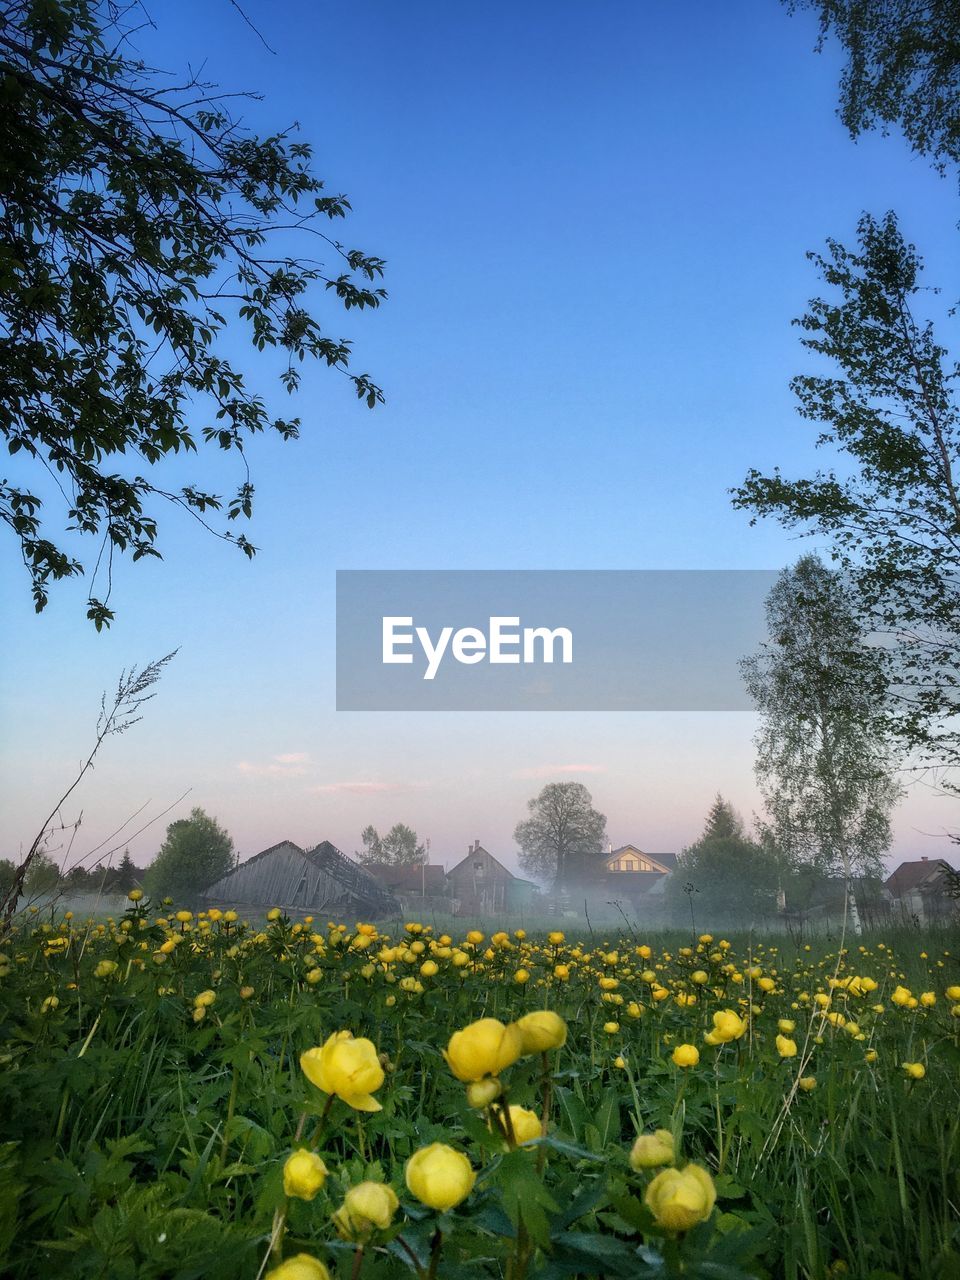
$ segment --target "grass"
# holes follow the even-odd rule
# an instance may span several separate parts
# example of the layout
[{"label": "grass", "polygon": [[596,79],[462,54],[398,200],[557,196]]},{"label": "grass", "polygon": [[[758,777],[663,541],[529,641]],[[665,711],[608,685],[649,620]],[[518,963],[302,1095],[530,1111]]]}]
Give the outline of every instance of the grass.
[{"label": "grass", "polygon": [[[688,931],[620,936],[613,927],[517,936],[486,927],[482,940],[467,941],[463,923],[361,932],[327,924],[159,917],[141,902],[111,923],[26,919],[0,946],[0,1271],[15,1278],[64,1277],[256,1277],[303,1251],[346,1280],[401,1276],[631,1276],[768,1277],[785,1280],[933,1278],[960,1276],[960,1000],[945,993],[960,983],[960,937],[947,929],[928,935],[906,928],[842,941],[734,936],[695,942]],[[523,1057],[501,1073],[511,1102],[540,1113],[549,1094],[548,1138],[531,1149],[506,1150],[497,1107],[472,1111],[442,1054],[452,1033],[482,1017],[510,1022],[542,1007],[558,1011],[568,1023],[567,1042],[553,1054]],[[633,1171],[627,1157],[636,1134],[656,1129],[674,1134],[680,1166],[690,1159],[708,1171],[717,1189],[717,1208],[689,1232],[670,1232],[643,1201],[653,1172]],[[300,1054],[342,1028],[369,1039],[383,1059],[382,1110],[367,1115],[326,1096],[302,1075]],[[436,1141],[466,1153],[479,1177],[471,1195],[449,1213],[433,1214],[404,1187],[404,1163],[414,1151]],[[365,1242],[340,1239],[329,1220],[349,1187],[370,1179],[390,1182],[402,1201],[394,1223]],[[331,1175],[314,1201],[284,1197],[283,1163],[319,1129],[317,1147]],[[721,1009],[739,1014],[743,1036],[713,1046],[703,1040]],[[682,1070],[670,1056],[680,1043],[698,1047],[699,1063]],[[910,1078],[902,1064],[921,1064],[923,1078]],[[777,1034],[797,1050],[782,1057]]]}]

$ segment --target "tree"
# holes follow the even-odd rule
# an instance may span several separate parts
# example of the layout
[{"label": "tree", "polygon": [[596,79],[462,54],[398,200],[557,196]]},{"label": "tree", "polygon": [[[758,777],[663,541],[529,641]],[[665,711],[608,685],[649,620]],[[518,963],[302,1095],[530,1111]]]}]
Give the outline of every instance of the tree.
[{"label": "tree", "polygon": [[116,869],[108,872],[107,879],[111,891],[117,891],[128,892],[136,886],[141,875],[140,871],[134,864],[130,855],[129,849],[125,849],[120,862]]},{"label": "tree", "polygon": [[800,323],[809,335],[803,345],[834,362],[838,376],[804,375],[792,380],[801,416],[822,425],[818,447],[833,446],[841,453],[841,467],[795,481],[753,470],[734,494],[734,506],[828,538],[838,565],[846,569],[856,608],[864,617],[865,628],[885,632],[889,687],[897,691],[890,715],[902,744],[916,751],[919,763],[960,764],[960,732],[954,720],[960,663],[960,421],[955,391],[960,371],[934,337],[932,325],[915,318],[912,305],[920,292],[921,261],[914,247],[904,241],[893,213],[879,222],[866,215],[859,221],[857,253],[831,240],[827,256],[811,255],[826,283],[839,292],[837,299],[815,298]]},{"label": "tree", "polygon": [[[243,455],[246,438],[269,429],[294,440],[301,425],[296,417],[275,417],[219,347],[219,336],[232,319],[245,326],[257,351],[275,347],[285,358],[279,379],[289,393],[298,388],[302,360],[315,357],[344,375],[370,408],[384,398],[368,375],[349,372],[351,342],[330,335],[315,314],[314,291],[348,309],[377,307],[386,295],[376,284],[384,263],[325,235],[321,224],[345,217],[351,206],[343,194],[327,194],[310,167],[311,147],[289,130],[261,138],[248,133],[226,110],[225,95],[192,77],[180,85],[132,55],[137,7],[99,6],[84,0],[13,1],[0,16],[0,60],[4,122],[0,143],[4,185],[0,279],[0,431],[24,463],[25,482],[0,483],[0,517],[18,538],[38,612],[46,606],[50,583],[92,569],[87,613],[98,629],[110,624],[110,566],[114,553],[160,556],[157,508],[171,502],[206,523],[224,501],[192,484],[173,489],[142,473],[173,454],[195,452],[198,442],[240,455],[240,480],[217,533],[250,557],[255,547],[228,522],[252,515],[254,490]],[[66,526],[93,541],[84,563],[47,532],[45,502],[25,484],[40,471],[50,472],[66,502]],[[305,253],[309,245],[339,262],[332,270]]]},{"label": "tree", "polygon": [[592,807],[592,796],[583,784],[567,782],[547,785],[528,805],[531,816],[517,825],[513,836],[520,849],[519,863],[528,873],[551,881],[556,888],[568,888],[583,881],[597,868],[606,836],[606,817]]},{"label": "tree", "polygon": [[730,804],[718,792],[708,814],[706,825],[700,841],[729,838],[741,838],[744,833],[743,821]]},{"label": "tree", "polygon": [[426,862],[426,847],[418,841],[417,833],[410,827],[402,823],[396,823],[382,839],[376,829],[371,825],[365,828],[361,836],[364,849],[356,854],[359,861],[364,864],[417,865]]},{"label": "tree", "polygon": [[862,0],[784,0],[790,10],[813,8],[820,15],[819,51],[831,33],[838,38],[848,58],[840,83],[840,119],[853,137],[879,126],[886,133],[891,125],[899,127],[914,152],[930,158],[941,173],[951,164],[960,164],[960,9],[954,0],[884,0],[883,5]]},{"label": "tree", "polygon": [[24,883],[24,892],[28,898],[35,898],[53,892],[56,888],[60,879],[60,872],[58,866],[48,855],[41,854],[33,860]]},{"label": "tree", "polygon": [[755,741],[757,748],[756,774],[770,820],[765,833],[794,868],[811,867],[820,875],[843,875],[859,933],[852,877],[881,877],[883,855],[891,841],[890,816],[902,792],[894,777],[895,756],[890,741],[887,680],[881,650],[867,645],[859,615],[838,572],[829,570],[816,556],[809,554],[781,574],[766,603],[768,638],[758,653],[740,663],[745,682],[762,720]]},{"label": "tree", "polygon": [[742,822],[729,804],[718,795],[710,812],[701,838],[678,855],[677,866],[664,885],[665,898],[678,922],[691,918],[695,928],[698,913],[711,928],[726,923],[738,926],[747,926],[776,914],[783,883],[783,868],[776,850],[749,838],[745,833]]},{"label": "tree", "polygon": [[233,841],[225,830],[199,807],[194,807],[189,818],[175,821],[168,826],[165,841],[146,874],[150,894],[157,897],[168,896],[183,902],[194,902],[201,891],[229,873],[235,866]]}]

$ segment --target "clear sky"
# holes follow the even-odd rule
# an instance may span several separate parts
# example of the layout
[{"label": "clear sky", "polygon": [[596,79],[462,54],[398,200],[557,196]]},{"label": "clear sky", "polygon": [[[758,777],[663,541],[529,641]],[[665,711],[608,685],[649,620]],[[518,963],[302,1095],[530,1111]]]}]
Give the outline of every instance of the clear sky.
[{"label": "clear sky", "polygon": [[[814,466],[813,431],[794,414],[788,379],[811,364],[790,321],[819,287],[805,253],[831,236],[850,242],[860,212],[894,209],[927,258],[931,281],[954,279],[960,204],[955,190],[893,138],[850,141],[834,116],[839,56],[814,53],[815,22],[770,0],[506,4],[245,2],[271,53],[226,0],[152,0],[144,55],[173,72],[203,64],[207,78],[264,95],[241,109],[264,132],[298,121],[330,190],[347,192],[356,212],[338,231],[347,243],[387,258],[390,301],[376,314],[329,315],[332,329],[355,339],[356,363],[386,389],[388,405],[369,413],[327,369],[309,370],[295,407],[305,423],[300,443],[257,440],[249,451],[258,493],[252,564],[173,512],[162,512],[164,560],[117,568],[112,631],[98,636],[84,617],[85,584],[60,584],[46,613],[36,618],[10,535],[0,565],[5,630],[0,688],[4,732],[0,857],[26,846],[92,740],[100,696],[124,668],[180,648],[141,724],[105,746],[95,774],[63,816],[85,816],[73,856],[84,853],[146,804],[130,832],[190,792],[171,813],[129,842],[139,864],[157,852],[166,822],[199,804],[226,825],[244,857],[284,838],[356,850],[362,827],[405,821],[431,840],[432,860],[453,863],[474,839],[513,865],[512,829],[545,781],[582,780],[607,818],[611,842],[672,851],[695,839],[718,789],[749,817],[756,807],[749,714],[337,714],[334,708],[334,572],[339,568],[781,568],[802,549],[777,526],[751,528],[726,494],[753,465],[803,475]],[[914,790],[898,812],[895,855],[947,854],[944,832],[959,825],[955,802]],[[251,350],[252,381],[286,411],[285,396]],[[227,492],[238,477],[220,454],[202,477]]]}]

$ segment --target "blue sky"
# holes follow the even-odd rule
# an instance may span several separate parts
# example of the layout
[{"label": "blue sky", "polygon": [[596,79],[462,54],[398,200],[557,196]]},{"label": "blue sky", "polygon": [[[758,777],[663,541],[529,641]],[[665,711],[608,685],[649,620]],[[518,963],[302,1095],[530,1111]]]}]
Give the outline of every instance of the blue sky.
[{"label": "blue sky", "polygon": [[[330,190],[347,192],[356,212],[337,232],[346,242],[387,258],[390,301],[376,314],[329,315],[331,329],[355,339],[356,363],[386,389],[388,405],[370,414],[327,369],[309,370],[295,407],[305,422],[300,443],[258,440],[249,451],[258,493],[252,565],[172,512],[164,514],[163,561],[117,569],[114,629],[99,637],[83,618],[84,584],[61,584],[45,614],[35,618],[10,539],[0,565],[6,634],[0,701],[5,729],[0,856],[28,843],[91,738],[101,691],[128,665],[181,649],[140,725],[108,746],[70,816],[85,812],[74,854],[85,851],[146,802],[154,815],[191,789],[178,809],[130,843],[140,863],[157,851],[165,823],[197,803],[220,818],[246,855],[284,837],[356,849],[362,826],[405,820],[430,839],[436,860],[453,862],[473,838],[511,862],[513,827],[543,781],[583,780],[607,816],[611,839],[666,851],[694,840],[717,789],[748,815],[756,808],[749,714],[337,714],[334,709],[333,594],[337,568],[781,568],[800,550],[777,526],[751,528],[725,492],[753,465],[802,475],[814,466],[813,431],[794,414],[788,379],[811,364],[790,321],[819,286],[805,254],[831,236],[850,241],[860,212],[893,208],[928,260],[931,281],[949,281],[956,258],[957,192],[894,138],[850,141],[834,116],[839,58],[816,54],[812,15],[790,16],[773,0],[709,3],[341,4],[245,5],[275,53],[269,53],[227,2],[158,3],[141,41],[148,60],[174,71],[189,63],[228,89],[252,88],[264,97],[241,108],[250,125],[267,132],[298,121]],[[954,803],[917,791],[899,811],[895,853],[938,855],[957,820]],[[227,348],[250,365],[253,384],[286,409],[269,360],[258,361],[233,334]],[[225,492],[237,477],[220,455],[198,472]]]}]

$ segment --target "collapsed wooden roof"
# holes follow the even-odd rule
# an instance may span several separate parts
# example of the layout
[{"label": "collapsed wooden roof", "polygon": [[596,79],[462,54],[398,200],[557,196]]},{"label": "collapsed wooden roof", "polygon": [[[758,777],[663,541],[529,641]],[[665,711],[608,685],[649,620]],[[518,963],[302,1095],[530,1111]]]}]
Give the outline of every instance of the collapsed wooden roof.
[{"label": "collapsed wooden roof", "polygon": [[207,902],[223,902],[238,906],[279,907],[287,911],[318,913],[340,913],[347,911],[373,918],[399,913],[400,906],[395,896],[327,840],[306,851],[290,841],[282,841],[249,859],[203,891],[202,896]]}]

